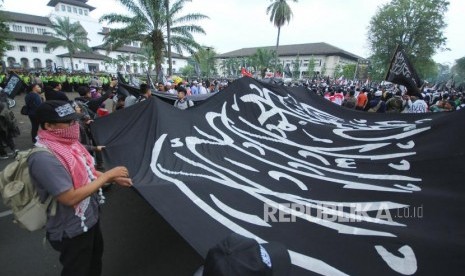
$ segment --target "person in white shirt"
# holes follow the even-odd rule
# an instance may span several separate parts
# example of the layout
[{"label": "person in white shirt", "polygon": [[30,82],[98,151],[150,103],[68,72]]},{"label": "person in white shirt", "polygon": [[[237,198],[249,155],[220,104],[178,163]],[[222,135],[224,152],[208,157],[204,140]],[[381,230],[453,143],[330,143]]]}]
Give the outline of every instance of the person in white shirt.
[{"label": "person in white shirt", "polygon": [[206,88],[205,88],[203,83],[201,83],[201,85],[200,83],[198,87],[199,93],[200,94],[208,94],[208,92]]},{"label": "person in white shirt", "polygon": [[408,113],[424,113],[428,112],[428,106],[424,100],[419,98],[416,96],[411,96],[405,95],[403,96],[406,102],[405,112]]}]

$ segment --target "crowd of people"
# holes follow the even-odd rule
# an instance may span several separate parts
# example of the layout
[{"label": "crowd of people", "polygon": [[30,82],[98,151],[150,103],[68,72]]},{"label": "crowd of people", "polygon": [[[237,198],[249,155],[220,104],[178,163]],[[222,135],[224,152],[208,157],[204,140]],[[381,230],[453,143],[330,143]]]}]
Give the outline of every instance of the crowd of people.
[{"label": "crowd of people", "polygon": [[[138,85],[138,93],[118,93],[118,81],[115,76],[107,75],[98,76],[86,75],[47,74],[20,76],[28,86],[25,101],[25,112],[31,122],[31,141],[35,146],[49,149],[34,153],[29,160],[29,168],[32,182],[37,186],[41,196],[45,200],[51,194],[58,202],[57,214],[49,219],[46,226],[47,238],[52,247],[60,253],[60,261],[63,266],[62,275],[100,275],[102,267],[103,241],[99,223],[99,205],[104,199],[101,189],[106,183],[114,183],[127,187],[133,185],[127,167],[105,168],[101,155],[102,150],[106,150],[105,145],[99,145],[93,138],[89,127],[95,118],[145,101],[158,93],[177,95],[173,107],[184,110],[194,106],[194,102],[186,97],[192,95],[201,95],[220,92],[230,84],[226,80],[197,80],[185,81],[180,78],[173,78],[167,81],[153,84],[149,81]],[[349,109],[380,113],[418,113],[451,111],[465,108],[465,100],[462,92],[452,89],[441,91],[432,87],[424,87],[420,93],[414,94],[394,84],[368,86],[310,81],[299,84],[306,86],[309,92],[319,95],[331,102]],[[8,110],[8,106],[0,99],[0,158],[9,158],[5,148],[11,148],[11,156],[17,152],[14,138],[19,134],[13,113]],[[75,91],[80,95],[72,100],[65,91]]]},{"label": "crowd of people", "polygon": [[463,91],[452,88],[439,89],[434,86],[424,86],[418,91],[407,91],[405,87],[390,83],[381,85],[375,84],[371,86],[367,86],[354,84],[344,85],[340,85],[336,83],[329,84],[325,83],[306,83],[305,85],[311,91],[333,103],[342,106],[346,108],[369,112],[384,113],[415,113],[438,112],[445,112],[458,110],[465,107],[465,95]]}]

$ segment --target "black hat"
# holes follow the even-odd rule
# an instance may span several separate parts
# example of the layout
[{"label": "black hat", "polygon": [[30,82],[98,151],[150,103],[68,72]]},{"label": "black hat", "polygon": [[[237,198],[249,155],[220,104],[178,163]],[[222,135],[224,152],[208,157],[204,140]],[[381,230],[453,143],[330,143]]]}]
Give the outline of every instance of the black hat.
[{"label": "black hat", "polygon": [[66,122],[79,119],[79,114],[77,114],[75,110],[69,102],[56,100],[51,100],[40,104],[36,110],[36,116],[40,124],[46,122],[51,123],[55,123]]},{"label": "black hat", "polygon": [[288,252],[284,245],[272,242],[264,244],[260,244],[254,239],[245,237],[235,233],[232,233],[225,239],[209,250],[205,261],[203,275],[206,276],[222,276],[245,275],[272,275],[274,276],[289,275],[291,266],[290,257]]}]

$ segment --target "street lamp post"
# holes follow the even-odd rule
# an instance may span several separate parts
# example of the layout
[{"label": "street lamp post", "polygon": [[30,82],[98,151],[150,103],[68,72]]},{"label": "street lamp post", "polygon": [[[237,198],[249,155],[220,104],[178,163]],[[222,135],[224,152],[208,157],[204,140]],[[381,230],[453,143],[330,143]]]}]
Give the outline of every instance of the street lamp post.
[{"label": "street lamp post", "polygon": [[207,53],[207,80],[209,80],[210,72],[210,50],[213,48],[209,47],[204,48],[206,49]]}]

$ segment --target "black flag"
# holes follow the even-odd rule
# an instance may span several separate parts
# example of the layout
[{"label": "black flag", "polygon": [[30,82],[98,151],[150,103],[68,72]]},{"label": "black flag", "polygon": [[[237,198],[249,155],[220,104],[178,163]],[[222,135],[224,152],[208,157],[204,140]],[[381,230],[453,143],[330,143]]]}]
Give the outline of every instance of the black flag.
[{"label": "black flag", "polygon": [[414,68],[410,62],[405,52],[399,44],[397,47],[386,76],[385,80],[393,83],[405,86],[407,89],[408,94],[412,95],[421,93],[419,89],[422,85],[422,82],[419,78]]},{"label": "black flag", "polygon": [[180,110],[156,97],[98,119],[90,126],[98,144],[106,145],[104,156],[106,166],[124,165],[128,167],[136,189],[154,209],[162,215],[196,251],[205,257],[208,250],[233,231],[261,242],[278,241],[287,247],[293,264],[292,275],[462,275],[465,270],[465,187],[464,183],[465,161],[465,128],[459,126],[465,119],[465,111],[423,114],[371,114],[344,109],[332,104],[302,87],[288,87],[262,83],[251,78],[245,77],[232,83],[224,90],[186,110]]},{"label": "black flag", "polygon": [[287,77],[292,78],[292,72],[291,72],[289,64],[287,64],[284,69],[284,73],[286,77],[287,74]]},{"label": "black flag", "polygon": [[12,99],[22,90],[27,86],[21,79],[18,75],[13,72],[11,72],[7,81],[5,87],[1,92],[7,94],[8,97]]}]

